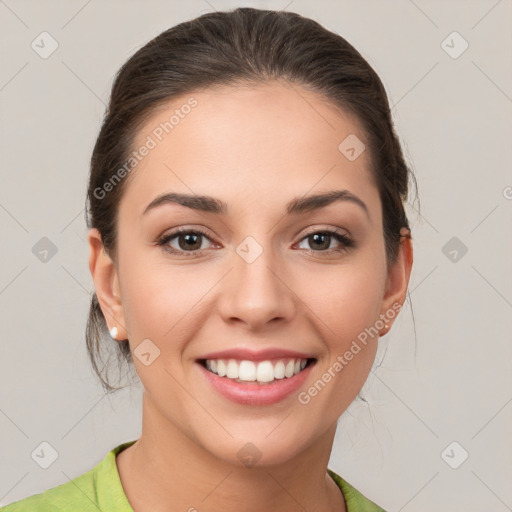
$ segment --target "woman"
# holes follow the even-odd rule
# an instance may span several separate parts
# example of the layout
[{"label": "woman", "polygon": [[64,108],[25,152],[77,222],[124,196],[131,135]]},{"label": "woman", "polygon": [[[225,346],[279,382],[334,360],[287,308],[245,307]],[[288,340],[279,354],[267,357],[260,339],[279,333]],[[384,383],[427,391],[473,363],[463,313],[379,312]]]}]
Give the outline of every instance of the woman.
[{"label": "woman", "polygon": [[96,468],[70,482],[5,507],[6,511],[38,510],[167,511],[171,510],[318,511],[383,511],[327,466],[339,417],[357,396],[373,365],[379,337],[387,333],[405,300],[412,264],[412,241],[404,209],[410,173],[395,134],[384,87],[372,68],[348,42],[311,20],[294,13],[241,8],[234,11],[210,13],[167,30],[139,50],[123,66],[114,80],[109,107],[92,155],[88,199],[90,269],[95,285],[87,332],[87,343],[92,362],[107,391],[113,390],[98,365],[102,345],[115,343],[120,357],[133,364],[144,388],[142,433],[139,439],[115,447]]}]

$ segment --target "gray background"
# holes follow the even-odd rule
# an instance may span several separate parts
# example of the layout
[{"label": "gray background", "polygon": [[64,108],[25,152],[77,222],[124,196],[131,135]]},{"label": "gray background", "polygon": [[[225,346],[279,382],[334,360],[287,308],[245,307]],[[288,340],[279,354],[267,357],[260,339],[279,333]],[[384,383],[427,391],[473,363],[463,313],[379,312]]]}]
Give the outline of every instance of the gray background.
[{"label": "gray background", "polygon": [[[507,0],[453,1],[231,1],[50,1],[0,0],[0,33],[2,53],[0,72],[1,147],[0,228],[1,239],[0,294],[1,365],[0,412],[0,505],[66,482],[94,467],[116,444],[139,437],[141,424],[140,385],[106,398],[90,369],[83,339],[92,283],[88,268],[88,251],[83,213],[89,160],[115,72],[136,49],[167,28],[206,12],[244,6],[291,10],[313,18],[346,38],[364,55],[383,80],[393,106],[394,119],[408,160],[418,179],[421,208],[414,202],[408,205],[415,245],[415,259],[410,288],[413,311],[407,303],[389,335],[382,338],[376,364],[362,392],[368,402],[355,401],[341,419],[329,466],[390,512],[512,510],[512,340],[512,230],[511,124],[512,104],[512,2]],[[58,49],[44,60],[30,45],[45,30],[58,42]],[[452,59],[441,43],[455,30],[470,44],[462,55]],[[59,454],[49,469],[42,469],[31,456],[44,440]],[[50,239],[58,253],[45,256],[33,248],[43,236]],[[457,53],[463,42],[452,37],[446,43]],[[464,449],[470,456],[456,469],[462,458]]]}]

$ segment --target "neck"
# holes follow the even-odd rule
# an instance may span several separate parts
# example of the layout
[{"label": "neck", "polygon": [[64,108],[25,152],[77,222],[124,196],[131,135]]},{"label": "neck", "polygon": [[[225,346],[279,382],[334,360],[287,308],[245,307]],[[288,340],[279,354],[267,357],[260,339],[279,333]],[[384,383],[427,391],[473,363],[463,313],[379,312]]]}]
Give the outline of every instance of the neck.
[{"label": "neck", "polygon": [[162,416],[144,393],[143,406],[143,429],[139,440],[119,454],[116,460],[122,484],[128,499],[135,512],[180,510],[194,512],[212,510],[258,512],[270,508],[286,512],[305,510],[309,512],[346,512],[346,505],[341,491],[326,471],[336,428],[335,423],[319,440],[281,464],[248,466],[236,465],[214,456]]}]

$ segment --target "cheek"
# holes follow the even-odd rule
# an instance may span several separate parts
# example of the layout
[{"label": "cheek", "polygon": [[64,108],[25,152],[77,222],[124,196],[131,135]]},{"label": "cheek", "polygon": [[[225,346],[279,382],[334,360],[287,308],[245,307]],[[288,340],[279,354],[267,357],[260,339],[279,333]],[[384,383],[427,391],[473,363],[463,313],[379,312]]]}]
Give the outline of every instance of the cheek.
[{"label": "cheek", "polygon": [[[214,263],[172,262],[166,260],[162,249],[143,246],[128,235],[124,242],[120,240],[120,252],[123,256],[120,261],[121,291],[126,324],[131,339],[135,344],[146,338],[162,342],[171,337],[174,341],[172,346],[177,346],[197,319],[216,306],[210,302],[214,296],[218,299],[223,284],[218,282],[223,273]],[[291,295],[290,299],[296,303],[296,313],[316,323],[316,330],[320,330],[330,352],[344,351],[345,345],[376,320],[380,312],[385,276],[385,266],[376,264],[375,252],[370,243],[364,250],[347,256],[338,263],[302,262],[287,274],[288,287],[282,288],[282,293]]]},{"label": "cheek", "polygon": [[157,262],[148,252],[138,254],[132,253],[125,261],[125,267],[122,274],[122,287],[123,307],[130,339],[134,341],[149,338],[163,348],[167,340],[173,339],[172,347],[179,348],[179,340],[186,336],[185,330],[190,318],[194,317],[201,308],[201,301],[215,282],[212,276],[193,269],[193,265],[178,265],[168,263],[159,258]]},{"label": "cheek", "polygon": [[314,314],[309,316],[315,319],[315,328],[323,338],[328,355],[322,363],[320,379],[329,387],[329,391],[323,394],[318,404],[336,403],[342,412],[358,393],[367,377],[374,361],[379,339],[374,327],[379,317],[384,286],[384,269],[375,265],[375,260],[369,260],[372,264],[365,265],[363,260],[356,264],[337,267],[335,271],[331,268],[315,275],[314,284],[307,295],[304,288],[301,296],[307,297],[306,304]]},{"label": "cheek", "polygon": [[365,265],[363,261],[314,272],[310,284],[306,287],[307,273],[301,279],[303,291],[300,295],[311,309],[324,323],[329,334],[328,339],[338,339],[341,344],[347,337],[356,336],[367,327],[373,324],[379,316],[384,287],[384,277],[383,270],[372,261],[370,265]]}]

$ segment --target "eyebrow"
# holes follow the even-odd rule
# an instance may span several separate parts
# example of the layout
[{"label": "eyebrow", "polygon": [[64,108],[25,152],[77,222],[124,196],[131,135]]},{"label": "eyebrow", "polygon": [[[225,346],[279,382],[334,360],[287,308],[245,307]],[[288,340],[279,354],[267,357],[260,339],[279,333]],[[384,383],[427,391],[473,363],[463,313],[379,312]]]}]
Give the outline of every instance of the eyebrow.
[{"label": "eyebrow", "polygon": [[[335,190],[328,192],[309,196],[297,197],[286,204],[286,215],[296,215],[326,207],[331,204],[337,201],[347,201],[357,205],[363,209],[369,219],[370,218],[368,209],[366,205],[360,198],[349,191],[345,189],[343,190]],[[158,196],[149,203],[144,210],[142,215],[155,208],[164,204],[177,204],[191,209],[219,215],[228,213],[228,208],[227,204],[220,200],[210,196],[185,194],[179,193],[166,193]]]}]

